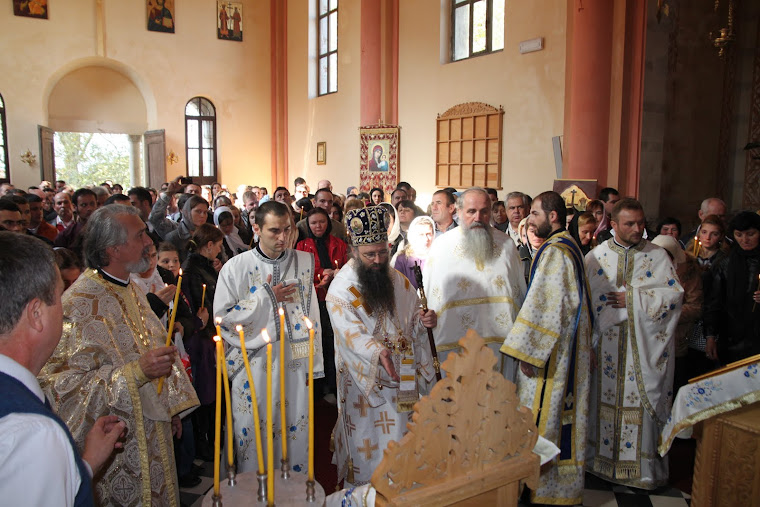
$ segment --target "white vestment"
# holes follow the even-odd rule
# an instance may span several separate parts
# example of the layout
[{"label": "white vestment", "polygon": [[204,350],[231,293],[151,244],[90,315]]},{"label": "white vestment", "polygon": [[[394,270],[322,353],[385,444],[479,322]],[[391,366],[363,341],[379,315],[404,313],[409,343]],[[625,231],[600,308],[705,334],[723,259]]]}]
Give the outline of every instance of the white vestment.
[{"label": "white vestment", "polygon": [[519,371],[517,375],[518,391],[522,404],[531,408],[541,436],[555,444],[560,450],[560,454],[552,460],[551,466],[542,467],[539,486],[531,495],[532,503],[565,505],[582,503],[584,484],[584,469],[587,434],[590,379],[591,322],[583,255],[577,245],[566,231],[552,234],[538,251],[533,262],[530,286],[523,305],[501,351],[538,368],[535,377],[529,377]]},{"label": "white vestment", "polygon": [[[315,338],[314,379],[324,377],[318,302],[313,282],[314,259],[311,254],[287,249],[277,260],[269,259],[256,248],[234,256],[224,265],[219,275],[214,300],[214,316],[222,318],[221,331],[227,345],[226,360],[232,385],[231,392],[235,448],[239,472],[257,470],[255,430],[250,388],[241,352],[239,335],[235,328],[242,324],[245,333],[246,347],[255,386],[263,443],[266,439],[266,348],[261,332],[265,327],[273,343],[272,389],[273,393],[274,462],[278,467],[281,458],[280,387],[279,376],[280,366],[280,323],[277,311],[279,307],[271,287],[285,281],[296,280],[295,302],[285,304],[286,376],[286,389],[288,456],[291,468],[297,472],[306,473],[308,436],[308,331],[302,317],[307,316],[315,326]],[[269,274],[273,279],[267,284]]]},{"label": "white vestment", "polygon": [[[593,372],[590,413],[592,418],[587,453],[591,472],[612,482],[648,489],[666,484],[668,475],[667,460],[657,454],[658,437],[669,416],[673,397],[672,389],[674,366],[674,333],[680,315],[683,292],[672,263],[665,250],[644,240],[626,250],[611,238],[588,253],[586,259],[594,318],[593,342],[597,355],[597,369]],[[625,292],[627,307],[618,309],[606,304],[609,292]]]},{"label": "white vestment", "polygon": [[[366,484],[382,458],[384,450],[391,440],[398,441],[407,431],[406,423],[410,421],[412,405],[418,400],[404,397],[411,392],[426,393],[435,374],[427,334],[419,318],[419,300],[413,286],[402,274],[391,268],[394,292],[396,316],[379,311],[368,314],[364,305],[356,271],[357,259],[352,259],[339,272],[331,284],[326,298],[335,336],[335,357],[338,379],[339,414],[333,434],[335,447],[333,462],[338,466],[338,481],[353,476],[352,485]],[[406,340],[407,354],[393,353],[394,358],[408,357],[406,365],[400,365],[404,360],[394,361],[396,370],[401,378],[401,383],[392,380],[379,362],[380,353],[390,343],[399,348],[402,338]],[[349,466],[353,466],[353,474],[348,473]]]},{"label": "white vestment", "polygon": [[492,227],[494,254],[493,259],[484,265],[479,265],[469,256],[463,228],[458,227],[435,239],[426,262],[423,281],[429,308],[436,311],[439,320],[434,335],[440,361],[442,365],[450,351],[459,349],[458,341],[465,335],[468,329],[474,329],[501,359],[500,370],[506,375],[506,356],[499,354],[499,349],[512,326],[523,302],[526,290],[523,268],[513,241],[504,233]]}]

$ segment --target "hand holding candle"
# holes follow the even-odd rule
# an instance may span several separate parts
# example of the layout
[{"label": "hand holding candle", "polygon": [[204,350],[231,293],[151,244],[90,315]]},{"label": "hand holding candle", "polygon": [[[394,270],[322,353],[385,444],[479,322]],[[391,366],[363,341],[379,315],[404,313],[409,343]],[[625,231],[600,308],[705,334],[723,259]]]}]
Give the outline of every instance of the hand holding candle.
[{"label": "hand holding candle", "polygon": [[[166,345],[167,347],[171,345],[173,335],[175,319],[177,311],[177,307],[178,303],[182,280],[182,270],[180,267],[179,273],[174,300],[173,301],[173,307],[170,319],[166,341]],[[162,391],[163,381],[164,383],[164,377],[160,377],[157,392],[160,395]]]}]

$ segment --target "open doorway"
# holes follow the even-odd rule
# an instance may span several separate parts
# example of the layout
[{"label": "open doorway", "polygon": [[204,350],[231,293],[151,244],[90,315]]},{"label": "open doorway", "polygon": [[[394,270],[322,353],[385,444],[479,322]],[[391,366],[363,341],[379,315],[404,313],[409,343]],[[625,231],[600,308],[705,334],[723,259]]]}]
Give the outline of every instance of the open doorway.
[{"label": "open doorway", "polygon": [[[132,172],[130,168],[130,136],[125,134],[90,133],[69,132],[55,132],[54,139],[55,163],[56,178],[63,180],[75,188],[79,188],[88,185],[98,185],[106,181],[119,184],[126,189],[132,184]],[[135,161],[139,164],[142,157]]]}]

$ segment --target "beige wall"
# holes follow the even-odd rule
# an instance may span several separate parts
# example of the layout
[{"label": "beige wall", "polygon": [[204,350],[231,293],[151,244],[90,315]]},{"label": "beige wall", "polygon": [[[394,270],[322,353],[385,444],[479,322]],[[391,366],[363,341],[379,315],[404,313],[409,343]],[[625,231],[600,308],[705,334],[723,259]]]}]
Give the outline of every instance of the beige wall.
[{"label": "beige wall", "polygon": [[[505,107],[501,197],[509,191],[518,190],[534,195],[551,188],[555,173],[551,137],[562,135],[564,118],[566,23],[566,3],[558,0],[507,1],[505,17],[505,48],[502,52],[453,63],[441,64],[441,9],[442,2],[427,0],[403,0],[400,6],[399,122],[402,128],[400,178],[408,181],[422,194],[432,194],[435,183],[435,139],[436,115],[459,103],[476,101]],[[544,36],[544,50],[523,55],[518,52],[518,42]]]},{"label": "beige wall", "polygon": [[[360,80],[360,4],[359,0],[340,3],[338,37],[338,92],[316,98],[316,75],[308,71],[315,66],[316,49],[313,44],[315,25],[314,1],[308,0],[288,0],[288,57],[288,153],[289,175],[288,188],[293,191],[292,181],[299,176],[305,177],[313,192],[319,179],[330,179],[335,192],[343,194],[348,186],[358,185],[359,162]],[[326,165],[316,165],[316,144],[323,141],[327,143]]]},{"label": "beige wall", "polygon": [[[39,183],[39,166],[30,168],[19,161],[20,154],[29,149],[38,155],[37,124],[48,124],[48,98],[58,81],[71,72],[83,67],[104,66],[108,75],[115,71],[129,78],[142,93],[147,115],[144,121],[148,129],[166,129],[167,151],[172,149],[181,156],[179,163],[168,167],[168,177],[185,173],[184,143],[184,107],[189,98],[200,95],[208,98],[216,105],[218,124],[218,167],[223,183],[235,188],[240,183],[268,184],[271,178],[269,20],[268,2],[256,2],[256,7],[244,10],[244,42],[221,41],[216,38],[216,3],[202,0],[184,0],[178,3],[175,14],[177,25],[175,34],[149,32],[146,28],[146,14],[143,2],[104,2],[105,57],[98,54],[96,31],[96,0],[71,0],[64,6],[51,5],[51,18],[45,21],[13,16],[10,2],[0,8],[0,90],[6,102],[12,182],[21,187]],[[97,79],[98,72],[89,72],[89,79]]]}]

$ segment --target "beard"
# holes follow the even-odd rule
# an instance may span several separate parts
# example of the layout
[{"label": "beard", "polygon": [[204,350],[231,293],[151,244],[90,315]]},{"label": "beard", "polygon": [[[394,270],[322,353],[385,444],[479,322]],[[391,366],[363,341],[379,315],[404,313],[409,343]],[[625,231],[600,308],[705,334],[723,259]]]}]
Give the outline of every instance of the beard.
[{"label": "beard", "polygon": [[476,263],[476,267],[481,271],[486,263],[494,257],[494,252],[492,228],[489,224],[475,221],[468,225],[463,223],[462,224],[464,239],[467,246],[467,252],[472,260]]},{"label": "beard", "polygon": [[370,266],[365,266],[363,262],[358,262],[357,273],[363,300],[368,313],[372,313],[377,314],[377,311],[385,311],[390,315],[394,315],[395,309],[394,289],[389,268],[389,261],[387,258],[382,264],[374,264]]},{"label": "beard", "polygon": [[150,248],[144,248],[141,259],[132,263],[125,264],[126,269],[131,273],[143,273],[150,269],[151,262],[150,261]]},{"label": "beard", "polygon": [[547,239],[551,233],[552,229],[551,225],[548,220],[547,220],[536,226],[536,236],[543,239]]}]

